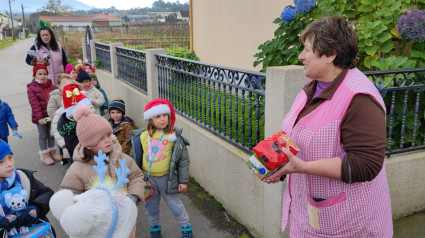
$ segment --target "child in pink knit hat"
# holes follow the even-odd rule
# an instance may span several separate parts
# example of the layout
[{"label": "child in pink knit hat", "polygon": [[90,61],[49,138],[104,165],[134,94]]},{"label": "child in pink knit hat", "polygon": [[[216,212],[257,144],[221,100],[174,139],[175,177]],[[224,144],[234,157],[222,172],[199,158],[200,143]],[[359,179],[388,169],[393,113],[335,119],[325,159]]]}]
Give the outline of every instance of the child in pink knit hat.
[{"label": "child in pink knit hat", "polygon": [[75,68],[75,66],[69,63],[68,63],[65,68],[65,73],[70,75],[71,76],[73,80],[77,80],[78,73]]},{"label": "child in pink knit hat", "polygon": [[117,182],[118,178],[115,171],[120,165],[118,161],[120,159],[125,158],[127,162],[127,166],[131,171],[128,177],[129,183],[122,186],[127,189],[129,194],[128,196],[137,204],[144,202],[144,190],[143,173],[132,158],[122,152],[121,147],[117,140],[112,137],[112,128],[107,120],[96,114],[86,105],[78,105],[73,112],[73,118],[77,121],[76,130],[79,142],[74,151],[73,158],[74,161],[66,173],[64,178],[60,186],[61,189],[69,189],[75,194],[79,194],[83,193],[89,189],[90,180],[97,174],[93,167],[96,163],[94,156],[101,152],[106,154],[105,162],[108,166],[104,176],[112,176]]}]

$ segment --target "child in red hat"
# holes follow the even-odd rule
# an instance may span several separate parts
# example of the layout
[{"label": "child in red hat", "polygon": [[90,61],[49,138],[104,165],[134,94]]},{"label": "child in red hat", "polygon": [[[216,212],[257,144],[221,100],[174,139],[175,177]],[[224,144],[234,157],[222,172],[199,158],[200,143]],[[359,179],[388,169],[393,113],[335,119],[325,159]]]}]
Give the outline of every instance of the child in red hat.
[{"label": "child in red hat", "polygon": [[27,85],[27,91],[29,102],[31,106],[32,110],[32,122],[37,125],[39,136],[40,157],[42,161],[45,165],[51,165],[60,159],[56,154],[56,150],[54,138],[50,135],[51,120],[48,116],[47,109],[47,104],[49,100],[49,95],[51,91],[57,89],[56,85],[48,78],[48,71],[46,66],[42,64],[36,64],[33,69],[33,76],[34,78],[31,83]]},{"label": "child in red hat", "polygon": [[189,180],[189,158],[186,146],[190,144],[186,139],[181,136],[181,129],[174,129],[175,118],[176,120],[174,109],[171,103],[165,99],[160,98],[151,101],[146,105],[144,113],[144,119],[148,121],[147,129],[132,131],[132,135],[136,135],[132,138],[133,148],[133,152],[136,162],[145,174],[145,198],[147,198],[145,207],[150,225],[151,237],[160,237],[161,229],[159,217],[159,205],[161,196],[166,201],[181,226],[182,237],[192,237],[192,227],[189,221],[190,220],[178,193],[187,191],[187,184]]},{"label": "child in red hat", "polygon": [[57,142],[59,146],[62,150],[62,163],[65,173],[72,163],[73,162],[72,157],[73,159],[74,150],[79,142],[76,132],[76,127],[77,123],[74,119],[73,114],[75,108],[80,105],[84,105],[91,106],[89,99],[83,94],[81,88],[76,84],[69,84],[64,86],[62,92],[62,96],[63,106],[59,108],[54,118],[53,122],[56,126],[57,130],[53,130],[53,133]]}]

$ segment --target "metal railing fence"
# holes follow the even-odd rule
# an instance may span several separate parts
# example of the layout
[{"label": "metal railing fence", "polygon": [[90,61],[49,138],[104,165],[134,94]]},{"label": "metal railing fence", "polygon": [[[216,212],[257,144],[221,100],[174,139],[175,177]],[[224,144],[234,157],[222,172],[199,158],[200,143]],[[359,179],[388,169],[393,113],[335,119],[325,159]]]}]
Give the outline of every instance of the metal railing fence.
[{"label": "metal railing fence", "polygon": [[117,58],[118,64],[118,77],[122,80],[132,85],[140,90],[145,93],[147,93],[147,87],[146,64],[146,53],[143,51],[125,48],[123,47],[116,47]]},{"label": "metal railing fence", "polygon": [[166,55],[156,54],[158,73],[159,97],[168,99],[173,105],[176,111],[182,115],[205,128],[229,142],[249,152],[260,141],[264,139],[264,90],[265,74],[261,73],[213,65]]},{"label": "metal railing fence", "polygon": [[374,83],[380,92],[385,102],[387,113],[386,117],[387,129],[387,142],[386,155],[389,156],[395,154],[425,149],[425,75],[425,68],[420,68],[416,69],[408,69],[385,71],[371,71],[365,73]]},{"label": "metal railing fence", "polygon": [[109,72],[111,72],[111,62],[110,49],[110,45],[97,42],[95,42],[96,59],[100,61],[99,63],[103,66],[102,67],[103,69]]}]

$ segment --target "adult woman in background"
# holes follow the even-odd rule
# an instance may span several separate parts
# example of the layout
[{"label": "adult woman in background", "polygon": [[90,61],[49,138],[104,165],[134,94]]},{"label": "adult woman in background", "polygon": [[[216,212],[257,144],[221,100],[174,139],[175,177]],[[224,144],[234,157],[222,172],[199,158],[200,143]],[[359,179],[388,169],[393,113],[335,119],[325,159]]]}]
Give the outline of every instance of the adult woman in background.
[{"label": "adult woman in background", "polygon": [[37,53],[38,58],[34,57],[33,55],[27,54],[26,63],[30,65],[43,64],[47,66],[49,74],[47,78],[51,79],[54,84],[57,85],[57,78],[59,74],[64,73],[65,68],[68,62],[66,55],[64,50],[60,44],[56,39],[55,35],[49,27],[45,26],[44,22],[40,19],[40,28],[37,34],[37,39],[36,37],[35,44],[29,50]]},{"label": "adult woman in background", "polygon": [[284,118],[282,128],[301,149],[296,157],[288,150],[284,150],[290,161],[265,181],[269,183],[278,182],[281,177],[287,175],[288,183],[283,199],[282,226],[284,231],[290,213],[290,228],[289,232],[291,237],[392,237],[393,231],[390,197],[384,163],[386,139],[385,106],[381,96],[371,81],[360,71],[355,66],[358,38],[345,20],[339,17],[325,17],[310,24],[299,37],[305,48],[298,57],[303,62],[305,76],[311,79],[297,96],[290,111]]}]

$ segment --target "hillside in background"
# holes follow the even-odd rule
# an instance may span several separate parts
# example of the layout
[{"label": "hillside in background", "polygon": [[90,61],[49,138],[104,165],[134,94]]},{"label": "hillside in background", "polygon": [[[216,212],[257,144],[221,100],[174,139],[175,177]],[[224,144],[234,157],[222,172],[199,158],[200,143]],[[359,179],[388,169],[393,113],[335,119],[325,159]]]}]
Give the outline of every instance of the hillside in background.
[{"label": "hillside in background", "polygon": [[[48,0],[39,0],[35,1],[29,0],[12,0],[11,3],[13,16],[21,16],[22,14],[21,4],[23,4],[24,8],[25,15],[38,11],[40,9],[48,3]],[[78,1],[79,0],[62,0],[62,5],[67,5],[72,6],[73,10],[89,10],[94,8],[90,6]],[[8,1],[4,0],[0,6],[0,12],[4,14],[9,12],[9,6]]]}]

